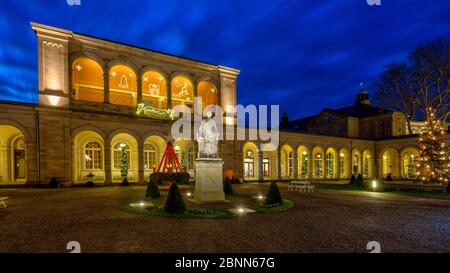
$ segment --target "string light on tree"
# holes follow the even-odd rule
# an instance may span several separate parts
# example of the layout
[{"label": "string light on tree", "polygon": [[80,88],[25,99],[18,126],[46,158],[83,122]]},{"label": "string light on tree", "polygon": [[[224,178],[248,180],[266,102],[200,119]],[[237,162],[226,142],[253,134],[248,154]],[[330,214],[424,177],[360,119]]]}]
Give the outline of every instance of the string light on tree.
[{"label": "string light on tree", "polygon": [[435,111],[431,108],[427,108],[426,121],[420,132],[419,141],[421,150],[420,151],[418,163],[419,169],[419,179],[425,183],[433,183],[448,184],[450,177],[450,155],[448,149],[445,144],[444,131],[440,121],[436,119]]}]

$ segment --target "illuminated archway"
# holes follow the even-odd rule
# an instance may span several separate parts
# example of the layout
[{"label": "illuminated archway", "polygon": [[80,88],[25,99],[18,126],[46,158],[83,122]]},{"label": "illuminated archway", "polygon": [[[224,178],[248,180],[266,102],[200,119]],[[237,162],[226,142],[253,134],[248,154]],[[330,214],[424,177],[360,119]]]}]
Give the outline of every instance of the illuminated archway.
[{"label": "illuminated archway", "polygon": [[128,106],[136,106],[137,102],[137,81],[135,72],[129,66],[123,65],[116,65],[110,68],[109,75],[110,103],[119,105]]},{"label": "illuminated archway", "polygon": [[406,179],[416,179],[418,175],[418,168],[417,164],[419,164],[418,160],[419,158],[419,153],[420,155],[418,148],[413,147],[409,147],[409,148],[404,149],[401,156],[402,162],[401,167],[402,165],[402,177]]},{"label": "illuminated archway", "polygon": [[398,178],[399,171],[398,168],[398,153],[395,149],[391,148],[386,148],[381,154],[381,173],[383,178],[386,178],[389,174],[394,178]]},{"label": "illuminated archway", "polygon": [[207,106],[212,105],[218,105],[218,93],[217,88],[214,83],[204,80],[199,83],[197,87],[198,95],[202,99],[202,103],[199,108],[203,111]]},{"label": "illuminated archway", "polygon": [[294,156],[292,147],[286,144],[281,147],[280,156],[280,162],[281,178],[293,178],[293,174]]},{"label": "illuminated archway", "polygon": [[162,109],[167,109],[167,82],[165,77],[160,73],[156,71],[150,70],[142,74],[142,101],[151,104],[151,106],[156,107]]},{"label": "illuminated archway", "polygon": [[186,76],[178,75],[173,78],[171,82],[171,95],[172,107],[182,104],[192,107],[193,103],[194,95],[194,90],[192,81],[188,78]]},{"label": "illuminated archway", "polygon": [[24,135],[20,129],[10,125],[0,125],[0,185],[11,185],[26,184],[27,180],[27,167],[26,156],[27,150]]},{"label": "illuminated archway", "polygon": [[244,172],[243,172],[245,181],[246,180],[254,180],[258,179],[258,150],[256,145],[252,142],[248,142],[244,145],[243,150],[243,168]]},{"label": "illuminated archway", "polygon": [[361,174],[362,169],[361,154],[359,150],[355,149],[352,152],[352,172],[355,176],[359,174]]},{"label": "illuminated archway", "polygon": [[339,164],[338,162],[339,168],[339,178],[342,179],[350,178],[351,174],[350,167],[351,165],[350,154],[349,150],[345,148],[341,148],[339,154]]},{"label": "illuminated archway", "polygon": [[193,141],[189,140],[182,139],[178,139],[173,143],[173,147],[179,161],[181,165],[181,167],[190,173],[191,177],[194,177],[195,171],[195,167],[194,163],[196,156],[196,154]]},{"label": "illuminated archway", "polygon": [[121,146],[125,147],[125,150],[127,154],[128,164],[128,181],[133,182],[138,182],[138,146],[135,137],[130,134],[126,133],[119,133],[112,138],[111,143],[111,151],[112,149],[111,157],[111,161],[112,181],[120,184],[123,180],[122,179],[120,168],[121,150]]},{"label": "illuminated archway", "polygon": [[85,57],[81,57],[72,62],[72,87],[74,94],[74,99],[79,100],[95,102],[104,102],[104,86],[103,69],[97,62],[92,59]]},{"label": "illuminated archway", "polygon": [[309,174],[309,163],[310,157],[308,149],[306,146],[299,146],[297,150],[298,164],[298,177],[301,178],[305,179],[308,178]]},{"label": "illuminated archway", "polygon": [[95,183],[101,183],[105,182],[105,175],[104,160],[105,156],[104,151],[104,138],[96,132],[87,130],[78,133],[74,139],[73,156],[73,183],[86,183],[88,175],[93,174]]},{"label": "illuminated archway", "polygon": [[327,149],[326,154],[325,162],[326,164],[326,177],[330,179],[336,178],[338,176],[337,163],[338,163],[337,160],[338,160],[337,153],[335,149],[330,147],[330,148]]},{"label": "illuminated archway", "polygon": [[313,167],[312,169],[313,173],[312,173],[314,178],[318,178],[319,179],[323,178],[324,174],[324,153],[322,148],[317,146],[313,149],[312,153]]},{"label": "illuminated archway", "polygon": [[278,173],[277,167],[277,164],[280,164],[280,162],[277,163],[278,158],[277,153],[279,152],[274,144],[270,143],[262,143],[264,144],[260,144],[263,151],[262,154],[262,173],[263,179],[278,179],[278,177],[282,175]]},{"label": "illuminated archway", "polygon": [[362,176],[365,178],[372,178],[373,176],[373,157],[370,151],[366,149],[366,150],[363,151],[362,158],[363,163],[362,164]]},{"label": "illuminated archway", "polygon": [[142,158],[144,165],[144,180],[149,182],[149,177],[152,172],[158,167],[166,146],[166,141],[160,136],[155,135],[151,135],[145,139],[144,144],[143,158]]}]

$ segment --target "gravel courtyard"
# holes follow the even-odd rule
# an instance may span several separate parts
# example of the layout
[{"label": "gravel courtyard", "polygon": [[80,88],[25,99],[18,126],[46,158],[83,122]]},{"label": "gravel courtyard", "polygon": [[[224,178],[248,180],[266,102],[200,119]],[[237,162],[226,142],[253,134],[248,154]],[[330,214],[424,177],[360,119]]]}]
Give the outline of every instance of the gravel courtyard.
[{"label": "gravel courtyard", "polygon": [[[68,252],[65,245],[70,241],[80,241],[82,252],[367,252],[366,245],[369,241],[380,241],[382,252],[450,252],[450,201],[402,196],[388,196],[382,193],[356,192],[318,189],[313,193],[288,192],[285,185],[280,185],[281,195],[295,202],[295,207],[286,212],[275,214],[249,214],[229,219],[177,219],[134,214],[123,211],[122,207],[130,199],[144,196],[144,186],[54,189],[0,189],[0,196],[10,196],[8,209],[0,209],[0,252]],[[266,192],[269,184],[234,185],[234,190],[240,193]],[[182,186],[183,192],[194,188]]]}]

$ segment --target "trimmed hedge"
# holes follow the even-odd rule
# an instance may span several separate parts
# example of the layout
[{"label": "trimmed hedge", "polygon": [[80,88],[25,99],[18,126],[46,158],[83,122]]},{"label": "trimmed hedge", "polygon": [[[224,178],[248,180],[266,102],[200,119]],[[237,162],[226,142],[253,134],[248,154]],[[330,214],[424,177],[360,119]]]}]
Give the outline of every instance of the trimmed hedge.
[{"label": "trimmed hedge", "polygon": [[161,184],[165,182],[170,182],[180,184],[188,184],[189,182],[190,177],[189,173],[185,172],[167,173],[159,172],[155,172],[150,175],[150,182],[153,178],[157,183],[157,184]]},{"label": "trimmed hedge", "polygon": [[223,189],[225,194],[234,194],[233,187],[232,189],[232,184],[229,178],[227,177],[226,177],[223,183]]},{"label": "trimmed hedge", "polygon": [[150,198],[154,199],[160,197],[160,194],[157,182],[155,178],[155,177],[150,176],[150,180],[148,185],[147,187],[146,194],[146,198]]},{"label": "trimmed hedge", "polygon": [[265,205],[278,205],[282,203],[282,199],[279,190],[275,181],[274,181],[272,182],[271,182],[264,204]]},{"label": "trimmed hedge", "polygon": [[178,186],[177,183],[172,183],[170,188],[168,194],[164,208],[164,211],[170,213],[178,213],[182,214],[184,213],[186,209],[185,204]]},{"label": "trimmed hedge", "polygon": [[446,192],[449,193],[450,193],[450,182],[447,183]]}]

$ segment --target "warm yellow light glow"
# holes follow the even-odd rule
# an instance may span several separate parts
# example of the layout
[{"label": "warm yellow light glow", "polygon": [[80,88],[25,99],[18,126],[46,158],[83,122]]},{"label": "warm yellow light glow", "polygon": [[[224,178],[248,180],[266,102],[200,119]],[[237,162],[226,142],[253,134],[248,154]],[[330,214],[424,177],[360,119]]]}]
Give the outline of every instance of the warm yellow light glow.
[{"label": "warm yellow light glow", "polygon": [[56,96],[48,96],[49,100],[51,106],[58,106],[60,99],[60,97]]},{"label": "warm yellow light glow", "polygon": [[374,179],[374,181],[372,181],[372,186],[373,188],[377,188],[377,183]]}]

